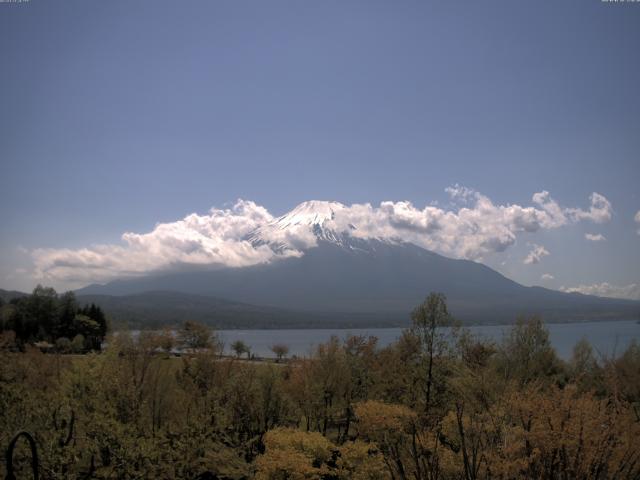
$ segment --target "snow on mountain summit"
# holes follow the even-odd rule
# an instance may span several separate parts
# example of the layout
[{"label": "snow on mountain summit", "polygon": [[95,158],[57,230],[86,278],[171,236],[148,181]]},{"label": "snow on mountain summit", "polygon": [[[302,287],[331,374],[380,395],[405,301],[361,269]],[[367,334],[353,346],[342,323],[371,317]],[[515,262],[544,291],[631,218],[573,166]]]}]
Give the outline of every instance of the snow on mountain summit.
[{"label": "snow on mountain summit", "polygon": [[301,203],[292,210],[284,215],[276,219],[274,223],[282,228],[286,228],[295,225],[322,225],[325,221],[334,219],[337,212],[346,208],[345,205],[338,202],[313,200]]},{"label": "snow on mountain summit", "polygon": [[268,223],[254,230],[245,238],[255,246],[268,245],[276,251],[303,250],[315,246],[318,240],[327,241],[342,245],[344,240],[344,234],[327,227],[326,223],[334,220],[337,214],[347,208],[339,202],[313,200],[301,203],[292,210]]}]

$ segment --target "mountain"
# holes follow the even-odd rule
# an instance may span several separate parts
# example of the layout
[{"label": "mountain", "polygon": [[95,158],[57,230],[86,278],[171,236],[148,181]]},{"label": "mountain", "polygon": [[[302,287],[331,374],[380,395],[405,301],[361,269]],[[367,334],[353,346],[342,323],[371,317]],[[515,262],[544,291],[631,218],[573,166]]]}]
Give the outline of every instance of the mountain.
[{"label": "mountain", "polygon": [[0,289],[0,297],[4,302],[8,302],[15,298],[19,298],[29,295],[27,294],[22,292],[16,291],[10,291],[2,289]]},{"label": "mountain", "polygon": [[[250,232],[246,239],[254,246],[268,245],[276,252],[283,252],[300,248],[304,238],[322,242],[326,242],[343,247],[348,246],[351,238],[348,234],[339,232],[326,226],[328,222],[335,219],[336,213],[344,209],[344,205],[337,202],[315,201],[308,201],[299,205],[291,211],[273,221]],[[354,225],[347,225],[350,230],[356,229]]]},{"label": "mountain", "polygon": [[214,326],[221,329],[230,328],[262,329],[283,328],[296,328],[302,325],[308,328],[337,328],[342,327],[355,328],[374,325],[387,326],[391,324],[382,316],[374,317],[359,315],[329,315],[320,313],[298,312],[271,307],[265,307],[230,301],[209,296],[197,295],[172,291],[151,291],[147,292],[121,296],[84,294],[77,296],[78,303],[82,305],[94,303],[101,306],[115,328],[125,327],[132,328],[155,328],[166,325],[178,325],[186,320],[196,321]]},{"label": "mountain", "polygon": [[[502,323],[514,321],[518,315],[540,314],[546,321],[562,321],[613,318],[636,318],[640,310],[640,302],[596,297],[520,285],[486,266],[476,262],[448,258],[397,238],[358,238],[357,226],[349,224],[341,230],[332,229],[334,219],[344,207],[340,203],[312,201],[303,203],[290,212],[249,233],[245,239],[256,247],[267,245],[275,252],[292,255],[249,267],[158,273],[140,278],[117,280],[104,285],[92,285],[78,291],[79,295],[97,294],[116,296],[138,294],[151,291],[178,292],[194,295],[222,298],[227,301],[297,312],[323,319],[368,318],[395,324],[407,321],[411,310],[431,291],[443,292],[447,297],[452,313],[466,323]],[[298,316],[301,326],[306,321]],[[286,316],[271,310],[271,314]]]}]

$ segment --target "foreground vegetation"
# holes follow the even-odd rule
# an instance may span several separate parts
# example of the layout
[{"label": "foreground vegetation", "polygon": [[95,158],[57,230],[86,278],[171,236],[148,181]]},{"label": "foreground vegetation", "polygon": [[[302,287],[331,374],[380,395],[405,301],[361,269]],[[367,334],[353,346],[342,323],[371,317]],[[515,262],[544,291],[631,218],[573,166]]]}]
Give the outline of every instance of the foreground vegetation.
[{"label": "foreground vegetation", "polygon": [[54,289],[38,285],[31,294],[12,298],[7,304],[0,297],[0,332],[5,349],[10,346],[18,350],[24,350],[26,345],[40,344],[40,348],[59,351],[65,353],[71,352],[80,353],[92,350],[99,351],[107,333],[107,319],[100,307],[94,304],[79,306],[73,291],[58,295]]},{"label": "foreground vegetation", "polygon": [[[536,318],[520,321],[500,345],[485,342],[458,328],[439,329],[452,324],[443,296],[431,295],[412,314],[413,325],[395,344],[380,349],[374,337],[335,338],[319,346],[312,357],[274,363],[252,363],[240,359],[245,350],[237,345],[237,358],[223,358],[221,345],[203,329],[188,323],[177,340],[191,352],[178,358],[169,354],[174,342],[168,334],[144,332],[136,338],[123,334],[111,339],[105,352],[78,356],[48,354],[26,347],[25,353],[0,351],[0,445],[7,446],[17,431],[32,433],[39,457],[38,470],[42,478],[164,478],[349,479],[502,479],[525,478],[565,479],[640,478],[640,347],[634,343],[618,358],[599,358],[585,341],[578,344],[570,361],[562,362],[551,347],[545,326]],[[29,478],[31,457],[27,442],[17,442],[12,468],[17,478]],[[0,470],[9,468],[5,459]]]}]

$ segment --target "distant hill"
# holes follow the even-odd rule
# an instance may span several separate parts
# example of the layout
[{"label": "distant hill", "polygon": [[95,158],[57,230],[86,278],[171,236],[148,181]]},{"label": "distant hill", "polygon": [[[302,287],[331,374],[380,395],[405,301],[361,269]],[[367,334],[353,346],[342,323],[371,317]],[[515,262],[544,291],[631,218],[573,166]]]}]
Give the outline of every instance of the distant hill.
[{"label": "distant hill", "polygon": [[78,295],[79,304],[95,303],[105,311],[114,328],[155,328],[166,325],[178,325],[186,320],[193,320],[222,329],[244,328],[249,329],[297,328],[354,328],[366,326],[395,326],[407,324],[408,319],[391,318],[384,315],[375,316],[333,313],[329,314],[302,312],[297,312],[271,307],[264,307],[206,296],[170,291],[152,291],[122,296],[100,295]]},{"label": "distant hill", "polygon": [[0,289],[0,298],[5,302],[9,302],[11,299],[16,298],[20,298],[28,295],[27,293],[16,291],[10,291],[2,289]]}]

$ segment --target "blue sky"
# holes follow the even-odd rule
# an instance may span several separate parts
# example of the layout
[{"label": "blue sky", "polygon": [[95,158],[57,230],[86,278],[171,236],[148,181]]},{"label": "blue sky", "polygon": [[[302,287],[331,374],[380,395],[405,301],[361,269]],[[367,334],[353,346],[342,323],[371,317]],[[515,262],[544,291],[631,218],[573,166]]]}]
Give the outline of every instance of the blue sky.
[{"label": "blue sky", "polygon": [[[149,233],[158,222],[174,222],[193,212],[205,215],[211,207],[229,207],[239,198],[250,200],[277,216],[310,199],[335,200],[346,204],[409,201],[419,209],[436,201],[444,209],[453,208],[445,188],[458,184],[478,191],[497,205],[532,206],[532,194],[546,190],[563,207],[589,209],[589,196],[596,191],[611,203],[611,219],[600,223],[584,221],[522,235],[504,251],[483,255],[481,260],[519,282],[556,288],[607,283],[621,287],[640,283],[640,238],[634,216],[640,209],[640,4],[588,1],[385,2],[301,1],[81,1],[31,0],[25,3],[0,3],[0,108],[0,288],[30,289],[40,280],[62,289],[73,285],[63,279],[34,278],[34,250],[75,250],[97,244],[120,245],[123,232]],[[538,244],[550,253],[535,264],[522,262]],[[585,233],[604,235],[606,241],[586,241]]]}]

